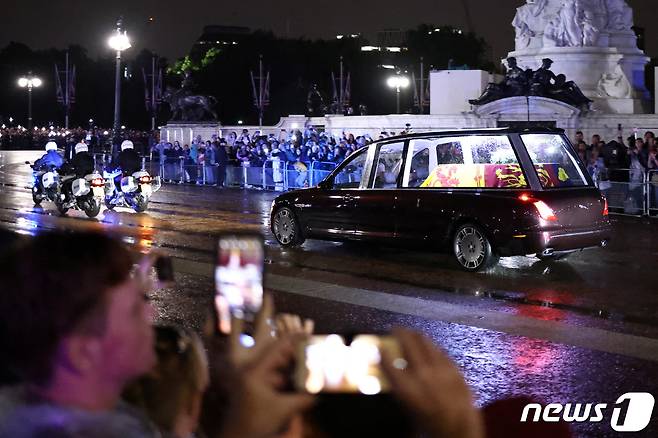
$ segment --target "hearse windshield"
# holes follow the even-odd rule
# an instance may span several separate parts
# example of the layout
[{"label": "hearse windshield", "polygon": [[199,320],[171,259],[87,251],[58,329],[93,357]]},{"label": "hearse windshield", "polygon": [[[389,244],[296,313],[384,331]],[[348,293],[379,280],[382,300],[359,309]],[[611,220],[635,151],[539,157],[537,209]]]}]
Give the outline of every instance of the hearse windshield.
[{"label": "hearse windshield", "polygon": [[578,163],[576,158],[561,135],[555,134],[525,134],[521,136],[543,188],[583,187],[588,185],[587,179],[584,176]]}]

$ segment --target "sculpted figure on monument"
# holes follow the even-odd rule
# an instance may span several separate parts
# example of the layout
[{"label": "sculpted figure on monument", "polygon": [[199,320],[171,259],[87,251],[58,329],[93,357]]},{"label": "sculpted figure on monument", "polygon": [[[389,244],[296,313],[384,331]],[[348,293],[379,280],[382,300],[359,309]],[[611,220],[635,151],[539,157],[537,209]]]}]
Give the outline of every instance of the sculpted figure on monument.
[{"label": "sculpted figure on monument", "polygon": [[528,47],[532,38],[536,36],[543,28],[542,22],[544,10],[549,0],[526,0],[526,4],[518,8],[512,23],[515,29],[516,41],[517,50]]},{"label": "sculpted figure on monument", "polygon": [[556,76],[550,69],[553,62],[550,58],[546,58],[542,60],[542,66],[533,73],[530,89],[530,94],[536,96],[547,97],[562,101],[566,103],[577,107],[586,106],[592,102],[582,92],[578,86],[572,81],[566,81],[566,77],[562,74]]},{"label": "sculpted figure on monument", "polygon": [[609,30],[620,31],[630,31],[633,25],[633,11],[628,5],[625,0],[606,0],[606,4],[608,13],[608,20],[607,27]]},{"label": "sculpted figure on monument", "polygon": [[555,99],[577,107],[588,106],[591,102],[573,81],[567,81],[565,75],[561,74],[556,76],[550,69],[553,62],[547,58],[542,60],[542,66],[535,71],[529,70],[525,71],[518,67],[515,58],[511,57],[507,59],[508,67],[505,78],[501,83],[490,83],[480,97],[469,101],[473,105],[483,105],[503,98],[530,95]]},{"label": "sculpted figure on monument", "polygon": [[564,0],[562,7],[556,16],[550,21],[545,30],[544,35],[544,46],[570,47],[583,46],[583,27],[580,21],[581,13],[578,0]]},{"label": "sculpted figure on monument", "polygon": [[529,89],[529,80],[532,76],[532,70],[525,71],[518,66],[516,58],[512,57],[507,59],[507,69],[505,78],[500,84],[492,83],[489,84],[481,96],[477,99],[469,100],[469,103],[476,105],[482,105],[502,98],[515,96],[526,95]]},{"label": "sculpted figure on monument", "polygon": [[597,94],[601,97],[608,98],[606,97],[619,98],[630,98],[632,95],[632,87],[621,68],[617,65],[615,71],[602,74],[602,76],[597,85]]}]

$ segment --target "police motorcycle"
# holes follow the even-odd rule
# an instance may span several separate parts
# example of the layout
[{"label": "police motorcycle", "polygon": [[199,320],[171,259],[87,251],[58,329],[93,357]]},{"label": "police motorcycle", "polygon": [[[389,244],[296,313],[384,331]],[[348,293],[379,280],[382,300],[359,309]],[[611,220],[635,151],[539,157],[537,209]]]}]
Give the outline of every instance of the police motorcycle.
[{"label": "police motorcycle", "polygon": [[31,191],[34,204],[38,207],[44,199],[53,202],[57,201],[59,190],[59,175],[56,169],[63,163],[63,159],[57,152],[57,144],[53,141],[48,141],[45,147],[46,154],[32,164],[28,161],[24,162],[32,167],[32,182]]},{"label": "police motorcycle", "polygon": [[138,213],[146,211],[148,204],[153,193],[160,189],[161,185],[161,181],[159,176],[153,177],[145,170],[139,170],[139,157],[134,150],[134,146],[131,141],[127,140],[121,143],[121,151],[118,158],[118,162],[119,166],[113,169],[105,169],[103,176],[105,180],[105,205],[107,209],[111,210],[117,207],[124,207],[131,208]]},{"label": "police motorcycle", "polygon": [[[73,172],[64,172],[66,165],[64,165],[61,173],[58,196],[54,202],[60,214],[64,215],[71,209],[82,211],[90,218],[96,217],[100,212],[103,201],[105,181],[101,175],[91,165],[91,169],[85,169],[83,175],[78,168]],[[87,145],[80,143],[74,147],[76,155],[83,152],[88,153]]]}]

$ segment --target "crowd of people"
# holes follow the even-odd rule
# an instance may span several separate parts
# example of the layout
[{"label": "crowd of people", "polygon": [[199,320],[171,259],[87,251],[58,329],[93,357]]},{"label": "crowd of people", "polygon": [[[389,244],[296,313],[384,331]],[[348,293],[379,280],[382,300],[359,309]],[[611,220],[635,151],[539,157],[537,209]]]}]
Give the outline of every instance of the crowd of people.
[{"label": "crowd of people", "polygon": [[623,208],[625,212],[634,214],[640,212],[645,195],[644,189],[647,178],[650,184],[650,208],[658,210],[658,144],[654,132],[648,131],[643,136],[637,135],[630,136],[625,141],[621,133],[616,139],[607,142],[598,134],[593,135],[589,144],[585,140],[582,132],[578,130],[574,143],[579,157],[586,165],[588,171],[597,184],[602,193],[608,197],[613,192],[623,192],[624,202]]},{"label": "crowd of people", "polygon": [[[568,426],[563,423],[519,422],[526,398],[500,400],[478,409],[458,366],[429,339],[415,331],[400,329],[392,332],[402,352],[403,362],[384,355],[380,366],[391,387],[395,410],[385,418],[375,411],[373,421],[367,422],[367,405],[374,396],[355,395],[359,403],[327,405],[328,399],[289,387],[297,345],[310,335],[314,325],[294,315],[274,315],[272,299],[268,294],[251,332],[255,343],[249,348],[241,344],[242,323],[235,319],[230,336],[219,336],[210,322],[202,335],[173,326],[153,327],[154,306],[150,299],[159,287],[152,270],[158,256],[138,254],[118,240],[96,233],[48,233],[29,238],[0,230],[0,277],[14,280],[0,283],[0,437],[25,438],[140,438],[239,437],[418,436],[441,438],[520,437],[571,437]],[[327,429],[339,425],[342,434],[333,436]],[[389,427],[401,424],[410,424],[397,430]],[[323,406],[323,415],[312,414]],[[365,423],[374,429],[361,430]]]},{"label": "crowd of people", "polygon": [[[259,131],[251,133],[246,128],[240,133],[233,131],[224,137],[213,136],[205,140],[198,136],[189,144],[178,141],[169,142],[162,139],[151,147],[151,163],[157,163],[162,169],[165,181],[183,181],[201,183],[202,175],[198,166],[218,167],[217,173],[207,168],[205,182],[215,185],[223,185],[227,166],[246,166],[254,168],[262,168],[268,161],[277,160],[287,164],[299,174],[303,176],[315,163],[322,164],[322,171],[329,170],[338,165],[358,149],[373,141],[370,135],[357,136],[344,132],[340,135],[333,135],[310,126],[302,130],[281,130],[278,135],[272,134],[267,135]],[[377,139],[384,139],[397,133],[382,131]],[[185,167],[186,171],[182,176],[179,169],[181,164]],[[408,128],[399,134],[408,133]]]},{"label": "crowd of people", "polygon": [[[210,139],[204,141],[199,135],[189,144],[182,144],[178,141],[169,142],[162,140],[151,148],[152,160],[159,160],[162,164],[184,158],[186,164],[214,164],[218,161],[217,157],[226,155],[226,160],[237,164],[244,163],[254,167],[261,167],[267,161],[275,158],[287,162],[311,163],[315,161],[338,164],[358,149],[372,141],[370,135],[356,136],[344,132],[341,136],[335,136],[325,132],[319,132],[312,126],[303,131],[297,130],[287,131],[283,128],[278,136],[274,134],[265,135],[258,131],[251,133],[245,128],[241,133],[231,132],[225,137],[214,136]],[[382,133],[381,139],[388,134]]]},{"label": "crowd of people", "polygon": [[[10,126],[0,124],[0,148],[7,150],[20,149],[41,148],[47,141],[55,141],[60,149],[65,149],[67,144],[76,144],[80,142],[86,143],[93,152],[101,152],[102,146],[111,139],[111,130],[97,127],[85,128],[81,127],[67,128],[56,126],[35,127],[30,130],[20,125]],[[158,132],[130,129],[123,129],[120,138],[132,141],[140,151],[147,152]]]}]

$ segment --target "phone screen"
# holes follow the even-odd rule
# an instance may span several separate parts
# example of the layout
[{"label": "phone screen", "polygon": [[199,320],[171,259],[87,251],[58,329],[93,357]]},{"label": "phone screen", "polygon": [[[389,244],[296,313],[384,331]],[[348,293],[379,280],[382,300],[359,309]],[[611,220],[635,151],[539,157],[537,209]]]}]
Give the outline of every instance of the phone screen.
[{"label": "phone screen", "polygon": [[217,246],[217,257],[215,271],[215,286],[214,307],[216,318],[217,330],[225,335],[231,332],[231,316],[251,323],[262,305],[263,295],[263,276],[264,254],[263,240],[260,235],[232,234],[220,237]]},{"label": "phone screen", "polygon": [[395,338],[389,336],[357,335],[348,346],[343,337],[334,334],[323,336],[313,336],[299,347],[294,378],[295,386],[298,391],[313,393],[358,393],[366,395],[372,395],[389,392],[390,386],[381,369],[382,351],[386,351],[394,361],[403,361],[400,348]]}]

